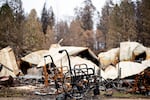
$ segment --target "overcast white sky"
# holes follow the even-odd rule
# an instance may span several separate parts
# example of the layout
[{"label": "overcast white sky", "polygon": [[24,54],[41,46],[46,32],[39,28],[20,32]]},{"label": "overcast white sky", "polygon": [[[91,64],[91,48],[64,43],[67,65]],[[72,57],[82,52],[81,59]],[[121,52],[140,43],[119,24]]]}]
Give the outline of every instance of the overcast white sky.
[{"label": "overcast white sky", "polygon": [[[37,12],[38,16],[40,16],[42,11],[43,6],[45,2],[47,3],[47,7],[48,9],[51,5],[55,14],[58,18],[58,19],[66,16],[73,16],[74,14],[74,8],[78,6],[81,6],[84,0],[22,0],[23,4],[23,7],[25,11],[25,13],[29,13],[31,10],[31,9],[35,8]],[[106,0],[92,0],[92,2],[97,9],[99,11],[100,11],[104,4]]]}]

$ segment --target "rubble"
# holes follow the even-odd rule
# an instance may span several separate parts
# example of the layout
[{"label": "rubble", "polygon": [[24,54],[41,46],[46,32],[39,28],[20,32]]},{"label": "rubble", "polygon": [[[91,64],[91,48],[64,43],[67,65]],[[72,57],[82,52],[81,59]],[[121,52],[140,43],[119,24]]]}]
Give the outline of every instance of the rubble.
[{"label": "rubble", "polygon": [[1,69],[0,73],[0,77],[7,76],[11,75],[12,77],[16,77],[16,76],[19,72],[19,70],[16,60],[14,53],[12,49],[13,48],[7,47],[5,49],[4,47],[1,51],[0,49],[0,65]]},{"label": "rubble", "polygon": [[14,80],[12,76],[2,76],[4,77],[0,77],[0,85],[7,86],[8,87],[9,86],[13,86],[13,84]]},{"label": "rubble", "polygon": [[[65,46],[61,46],[57,44],[52,45],[49,50],[41,50],[33,52],[21,58],[19,65],[18,66],[16,61],[15,56],[11,48],[9,47],[0,50],[0,85],[3,86],[10,87],[13,89],[24,91],[29,91],[34,95],[42,96],[53,95],[57,95],[56,97],[57,99],[66,97],[76,99],[81,99],[87,96],[89,93],[95,96],[100,95],[101,91],[105,91],[104,96],[113,96],[113,89],[117,89],[119,91],[124,87],[127,89],[122,89],[124,92],[130,89],[134,92],[140,91],[139,85],[140,75],[143,80],[141,81],[145,88],[144,90],[149,93],[149,72],[146,71],[150,64],[149,55],[149,49],[138,43],[134,42],[124,42],[120,44],[120,48],[114,48],[106,52],[101,52],[97,57],[89,48],[83,47]],[[135,76],[131,79],[134,81],[128,81],[124,79],[132,76]],[[144,71],[144,75],[140,73]],[[145,86],[145,82],[147,82]]]},{"label": "rubble", "polygon": [[131,76],[139,73],[145,69],[149,66],[150,60],[148,60],[148,49],[141,44],[137,42],[121,42],[119,48],[114,48],[105,52],[103,52],[99,53],[98,57],[99,57],[101,65],[102,70],[103,68],[104,73],[105,74],[101,76],[105,77],[107,80],[107,78],[114,79],[118,77],[119,69],[121,74],[120,78],[123,78]]}]

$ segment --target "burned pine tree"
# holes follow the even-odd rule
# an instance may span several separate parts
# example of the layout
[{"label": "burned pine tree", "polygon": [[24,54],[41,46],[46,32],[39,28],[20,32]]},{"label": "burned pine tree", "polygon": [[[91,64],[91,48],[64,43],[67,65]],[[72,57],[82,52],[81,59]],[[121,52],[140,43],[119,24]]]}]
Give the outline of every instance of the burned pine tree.
[{"label": "burned pine tree", "polygon": [[45,35],[47,33],[47,29],[49,25],[50,26],[51,30],[54,24],[54,15],[52,7],[50,7],[48,11],[46,8],[46,2],[43,7],[41,19],[42,26],[42,30]]}]

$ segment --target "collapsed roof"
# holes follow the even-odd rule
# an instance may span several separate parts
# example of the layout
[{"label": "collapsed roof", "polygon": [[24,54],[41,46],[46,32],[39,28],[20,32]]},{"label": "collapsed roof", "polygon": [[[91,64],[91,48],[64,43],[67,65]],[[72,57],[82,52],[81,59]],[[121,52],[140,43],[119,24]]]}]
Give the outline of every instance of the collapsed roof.
[{"label": "collapsed roof", "polygon": [[[61,46],[58,44],[52,44],[48,51],[44,50],[42,50],[30,53],[30,54],[25,56],[25,57],[22,58],[22,60],[28,62],[32,64],[36,64],[38,66],[36,67],[41,67],[52,62],[52,60],[53,59],[54,62],[57,67],[66,66],[68,66],[68,61],[67,54],[65,52],[61,53],[58,52],[61,50],[65,50],[67,51],[71,61],[71,67],[73,68],[75,64],[87,64],[87,66],[91,66],[90,67],[98,69],[99,62],[97,57],[89,48],[83,47],[67,46]],[[50,55],[51,57],[49,57]],[[52,59],[51,58],[52,57]]]},{"label": "collapsed roof", "polygon": [[145,47],[141,44],[137,42],[121,42],[120,45],[120,49],[119,60],[122,61],[131,61],[132,59],[132,62],[135,58],[137,56],[145,52],[146,52],[146,47]]},{"label": "collapsed roof", "polygon": [[32,64],[38,65],[41,60],[44,56],[44,55],[48,53],[48,50],[38,50],[40,51],[33,52],[29,54],[24,57],[21,58],[21,60],[25,61]]},{"label": "collapsed roof", "polygon": [[121,74],[120,78],[123,78],[137,74],[138,74],[148,67],[149,65],[150,67],[150,61],[149,57],[150,53],[150,49],[149,49],[145,47],[141,44],[137,42],[121,42],[119,48],[114,48],[105,52],[103,52],[99,53],[98,57],[99,57],[101,65],[102,70],[103,68],[104,73],[103,77],[107,78],[114,79],[118,77],[119,69],[117,68],[121,68]]},{"label": "collapsed roof", "polygon": [[[115,48],[105,53],[104,51],[99,57],[101,65],[102,68],[104,64],[106,66],[105,70],[101,70],[101,74],[103,78],[108,79],[115,79],[118,77],[118,73],[119,67],[121,70],[121,74],[120,78],[123,78],[134,75],[139,73],[148,67],[147,64],[149,63],[144,64],[135,62],[132,62],[135,60],[130,58],[137,58],[134,56],[137,56],[141,54],[147,50],[145,47],[138,43],[134,42],[126,42],[122,42],[120,48]],[[71,63],[71,68],[73,69],[75,65],[80,64],[85,64],[89,67],[95,69],[96,73],[97,74],[99,70],[99,63],[98,59],[94,53],[89,49],[85,47],[66,46],[61,46],[58,44],[54,44],[48,49],[50,50],[37,51],[30,54],[21,59],[35,65],[36,63],[37,67],[41,67],[54,61],[54,62],[57,67],[66,66],[67,66],[67,72],[69,69],[68,60],[66,52],[59,53],[59,51],[64,50],[66,50],[68,53]],[[35,63],[34,59],[37,59],[37,62]],[[30,59],[33,58],[34,60]],[[123,48],[126,47],[128,48]],[[50,58],[52,57],[53,59]]]},{"label": "collapsed roof", "polygon": [[[104,74],[102,74],[102,77],[106,79],[114,79],[118,78],[119,72],[120,74],[120,78],[124,78],[138,74],[143,71],[147,68],[149,67],[145,65],[140,63],[128,61],[121,61],[123,62],[119,62],[116,66],[109,65],[109,67],[108,67],[104,70]],[[120,69],[120,73],[119,71]]]}]

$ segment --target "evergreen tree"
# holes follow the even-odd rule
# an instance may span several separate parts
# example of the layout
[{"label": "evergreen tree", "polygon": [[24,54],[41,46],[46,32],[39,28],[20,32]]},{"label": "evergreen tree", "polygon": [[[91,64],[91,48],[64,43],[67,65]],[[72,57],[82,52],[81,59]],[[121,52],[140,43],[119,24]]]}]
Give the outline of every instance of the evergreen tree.
[{"label": "evergreen tree", "polygon": [[1,47],[5,47],[13,43],[11,41],[11,36],[13,32],[13,26],[14,28],[13,22],[14,20],[13,11],[9,5],[10,4],[6,3],[3,5],[2,6],[0,10],[0,20],[1,24],[0,25],[0,43]]},{"label": "evergreen tree", "polygon": [[0,22],[1,20],[0,29],[0,45],[2,48],[7,46],[11,46],[14,50],[16,54],[16,56],[18,56],[20,51],[21,51],[21,47],[23,42],[22,39],[23,28],[24,16],[22,7],[22,3],[21,0],[12,0],[9,2],[7,1],[1,5],[3,6],[0,9]]},{"label": "evergreen tree", "polygon": [[[69,27],[66,21],[59,21],[61,22],[57,23],[57,34],[56,38],[57,36],[57,41],[60,41],[62,38],[63,40],[62,44],[65,45],[70,45],[71,44],[70,41],[69,34],[70,36],[69,31]],[[66,36],[67,36],[67,37],[66,38]]]},{"label": "evergreen tree", "polygon": [[136,25],[137,27],[136,22],[136,18],[135,20],[136,16],[135,16],[136,14],[135,7],[134,3],[129,0],[125,0],[123,1],[122,1],[120,5],[121,15],[121,19],[123,24],[122,27],[122,33],[121,31],[122,35],[122,41],[126,41],[130,40],[131,41],[137,41],[137,36]]},{"label": "evergreen tree", "polygon": [[39,20],[38,19],[37,14],[35,9],[32,9],[30,13],[27,18],[26,22],[25,23],[25,28],[26,26],[25,32],[23,36],[24,42],[24,49],[27,50],[31,51],[43,48],[43,45],[42,45],[44,41],[43,42],[44,38],[44,34],[42,34],[41,29],[41,25]]},{"label": "evergreen tree", "polygon": [[22,1],[20,0],[11,0],[10,4],[13,9],[15,19],[14,21],[15,25],[14,26],[15,30],[14,28],[15,31],[13,37],[13,39],[14,43],[13,48],[15,52],[17,57],[22,56],[23,49],[22,51],[23,43],[23,39],[24,27],[25,29],[24,24],[25,16],[24,15],[24,11],[22,5]]},{"label": "evergreen tree", "polygon": [[50,7],[48,11],[49,18],[48,22],[50,23],[48,24],[52,30],[53,28],[53,27],[55,24],[55,17],[52,7]]},{"label": "evergreen tree", "polygon": [[[69,33],[70,31],[69,36],[70,43],[69,41],[70,45],[80,46],[84,46],[84,42],[83,35],[84,30],[80,27],[80,21],[76,19],[74,19],[70,24]],[[78,40],[78,41],[77,42],[77,40]],[[75,43],[75,41],[76,41],[76,42]]]},{"label": "evergreen tree", "polygon": [[103,40],[102,44],[106,47],[107,44],[106,39],[107,35],[108,37],[109,23],[110,23],[109,20],[110,22],[109,18],[113,8],[112,6],[114,6],[113,2],[110,0],[109,2],[108,0],[102,9],[101,14],[102,14],[100,18],[100,20],[97,26],[97,29],[101,31],[100,33],[104,35],[100,35],[105,39],[101,39]]},{"label": "evergreen tree", "polygon": [[140,1],[136,1],[136,6],[137,4],[136,9],[136,17],[137,31],[137,40],[138,42],[142,42],[142,35],[140,34],[142,31],[143,30],[142,25],[142,19],[140,5],[141,7],[141,2]]},{"label": "evergreen tree", "polygon": [[113,9],[110,14],[108,21],[108,35],[106,36],[107,48],[118,47],[121,41],[126,41],[130,40],[133,41],[137,41],[138,37],[137,39],[137,32],[136,28],[137,26],[135,17],[136,18],[135,6],[134,3],[129,0],[126,0],[122,1],[120,5],[116,4],[113,8]]},{"label": "evergreen tree", "polygon": [[41,19],[42,25],[42,30],[45,35],[47,33],[48,21],[49,18],[47,9],[46,8],[46,4],[45,2],[43,7]]},{"label": "evergreen tree", "polygon": [[76,14],[76,17],[79,21],[80,19],[81,24],[80,22],[81,29],[82,27],[85,31],[88,30],[92,30],[93,28],[93,20],[92,19],[95,9],[94,5],[93,5],[91,0],[85,0],[84,2],[85,6],[83,7],[78,8],[80,9],[76,8],[75,10]]},{"label": "evergreen tree", "polygon": [[139,7],[140,12],[139,17],[138,23],[139,22],[138,24],[140,25],[138,25],[140,30],[139,29],[140,34],[139,32],[140,36],[142,36],[142,38],[140,39],[142,43],[146,46],[149,46],[150,44],[150,14],[149,16],[150,10],[150,0],[142,0],[141,3],[141,5]]},{"label": "evergreen tree", "polygon": [[50,7],[48,11],[46,8],[46,2],[43,7],[41,19],[42,25],[42,29],[44,34],[48,33],[47,32],[48,24],[52,30],[53,25],[54,27],[55,18],[54,20],[54,15],[52,7]]},{"label": "evergreen tree", "polygon": [[120,10],[120,6],[119,8],[118,4],[116,4],[113,9],[110,15],[109,20],[109,26],[108,33],[106,39],[107,45],[105,46],[109,49],[113,47],[118,47],[122,37],[121,38],[121,34],[122,28],[121,30],[122,22]]}]

